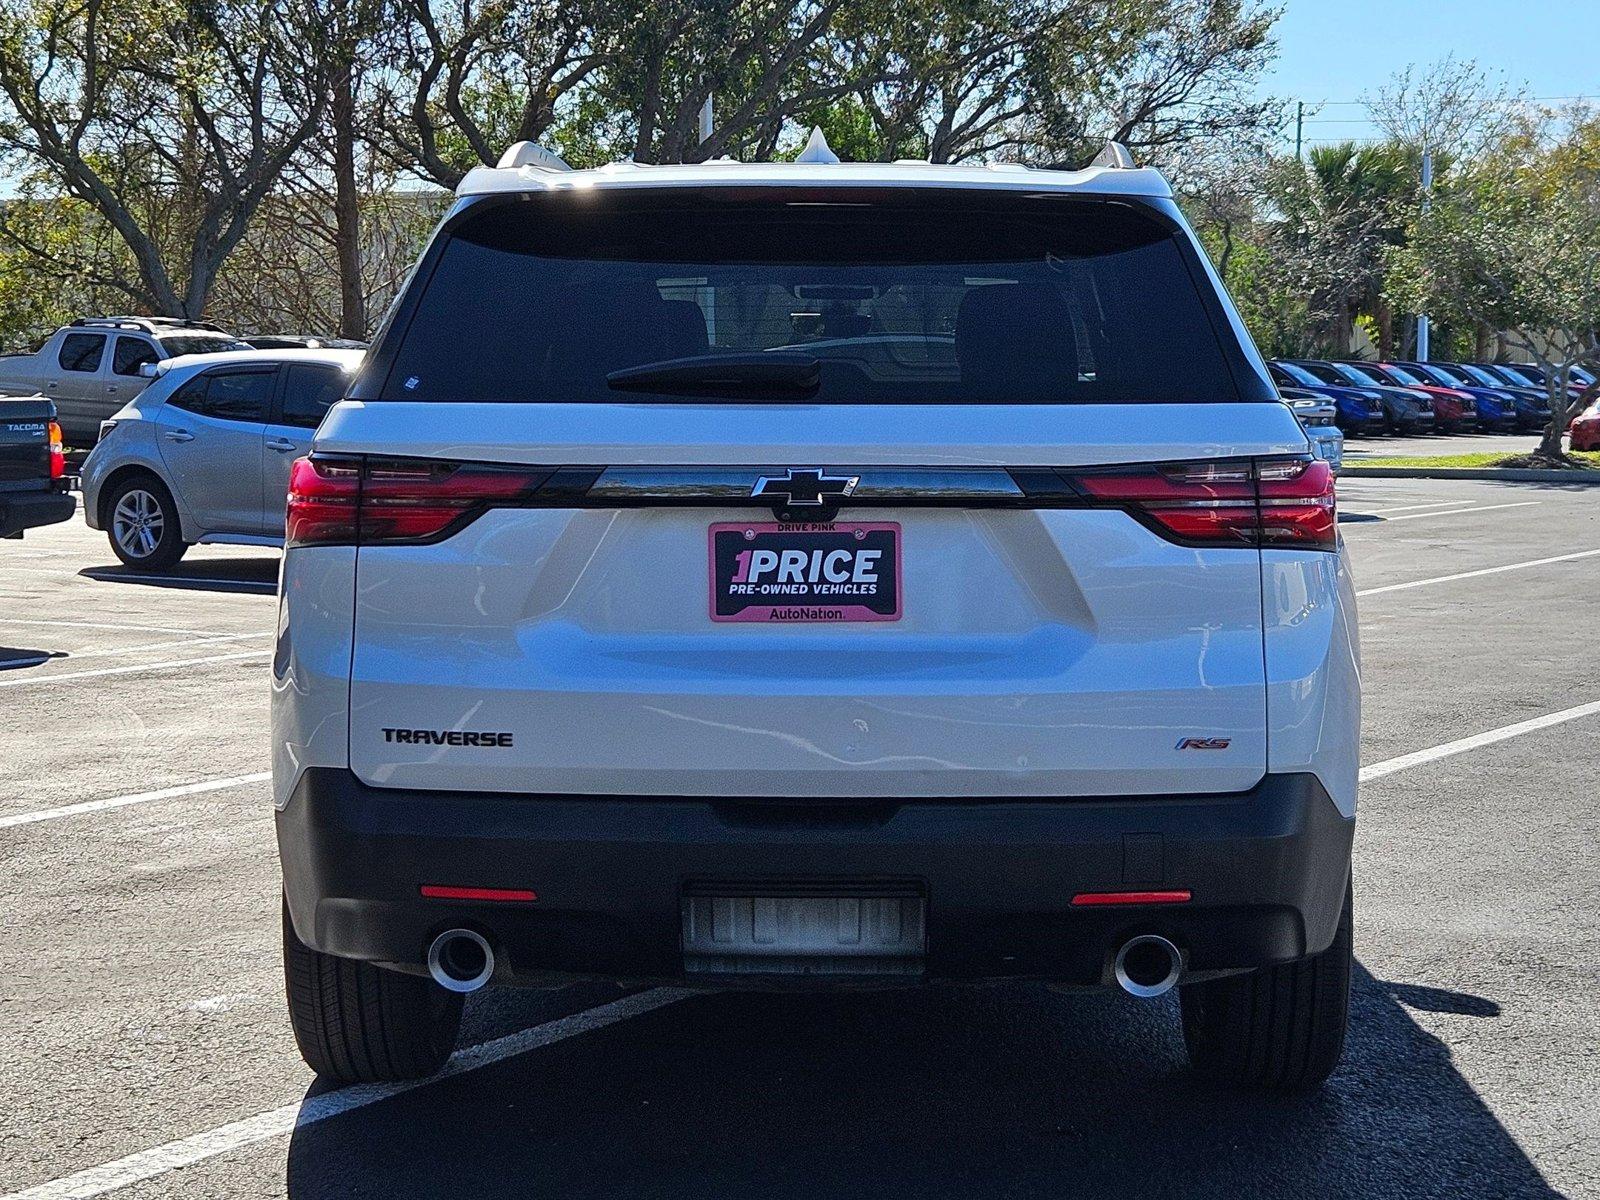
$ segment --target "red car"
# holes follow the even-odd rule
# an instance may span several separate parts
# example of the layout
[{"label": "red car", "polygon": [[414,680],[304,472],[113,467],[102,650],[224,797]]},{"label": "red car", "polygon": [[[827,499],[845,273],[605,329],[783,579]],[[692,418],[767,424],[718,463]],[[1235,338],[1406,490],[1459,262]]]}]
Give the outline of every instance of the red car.
[{"label": "red car", "polygon": [[1380,385],[1400,387],[1425,393],[1433,399],[1436,432],[1457,432],[1475,429],[1478,423],[1475,400],[1467,393],[1433,384],[1399,367],[1363,361],[1353,361],[1348,364]]},{"label": "red car", "polygon": [[1572,421],[1570,427],[1570,449],[1574,451],[1585,450],[1600,450],[1600,399],[1596,399]]}]

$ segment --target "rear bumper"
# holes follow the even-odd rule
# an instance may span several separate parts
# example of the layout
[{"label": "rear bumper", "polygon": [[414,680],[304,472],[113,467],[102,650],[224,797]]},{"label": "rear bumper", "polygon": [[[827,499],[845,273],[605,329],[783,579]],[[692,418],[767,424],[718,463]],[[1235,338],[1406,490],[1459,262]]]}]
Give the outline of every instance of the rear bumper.
[{"label": "rear bumper", "polygon": [[[919,979],[1039,978],[1076,986],[1105,983],[1116,947],[1138,932],[1163,932],[1186,952],[1190,975],[1250,968],[1323,950],[1333,937],[1348,878],[1354,821],[1343,817],[1312,774],[1269,775],[1248,792],[1227,795],[1051,800],[811,802],[632,797],[519,796],[377,789],[342,769],[308,769],[276,820],[286,893],[296,932],[308,945],[327,953],[421,971],[429,941],[444,929],[467,925],[483,933],[497,950],[497,982],[554,983],[576,978],[682,982],[682,896],[704,884],[768,895],[768,887],[904,885],[926,899],[927,949]],[[1192,901],[1156,907],[1073,907],[1075,893],[1189,888]],[[534,889],[537,901],[511,904],[421,898],[420,885]]]},{"label": "rear bumper", "polygon": [[33,492],[0,492],[0,537],[8,537],[27,529],[61,522],[70,518],[75,510],[76,498],[66,491],[37,491]]}]

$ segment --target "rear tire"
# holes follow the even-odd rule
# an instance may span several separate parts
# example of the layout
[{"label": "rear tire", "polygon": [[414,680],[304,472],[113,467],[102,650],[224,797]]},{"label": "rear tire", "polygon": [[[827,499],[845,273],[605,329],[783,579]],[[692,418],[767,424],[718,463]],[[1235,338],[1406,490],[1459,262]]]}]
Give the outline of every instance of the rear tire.
[{"label": "rear tire", "polygon": [[285,901],[283,908],[283,947],[289,1014],[299,1050],[306,1063],[322,1078],[344,1084],[419,1079],[434,1074],[445,1064],[454,1046],[462,1015],[462,996],[447,991],[428,979],[381,968],[372,964],[323,954],[304,945],[295,933]]},{"label": "rear tire", "polygon": [[164,571],[177,564],[189,547],[182,539],[177,507],[170,492],[154,475],[140,472],[124,478],[104,503],[102,523],[113,551],[124,564],[144,570]]},{"label": "rear tire", "polygon": [[1337,1065],[1342,1053],[1348,1020],[1353,946],[1352,893],[1348,886],[1335,938],[1327,950],[1297,961],[1259,969],[1249,973],[1180,986],[1184,1038],[1194,1067],[1201,1073],[1235,1086],[1284,1092],[1306,1092],[1318,1089]]}]

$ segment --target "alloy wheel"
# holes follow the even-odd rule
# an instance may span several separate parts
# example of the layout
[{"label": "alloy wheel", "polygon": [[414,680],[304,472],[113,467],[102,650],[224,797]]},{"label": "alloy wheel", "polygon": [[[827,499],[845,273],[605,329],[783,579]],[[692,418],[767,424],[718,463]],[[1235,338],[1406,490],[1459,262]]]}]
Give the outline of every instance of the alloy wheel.
[{"label": "alloy wheel", "polygon": [[145,558],[154,553],[162,538],[165,520],[161,503],[153,494],[142,488],[130,488],[119,500],[113,512],[112,533],[119,547],[132,557]]}]

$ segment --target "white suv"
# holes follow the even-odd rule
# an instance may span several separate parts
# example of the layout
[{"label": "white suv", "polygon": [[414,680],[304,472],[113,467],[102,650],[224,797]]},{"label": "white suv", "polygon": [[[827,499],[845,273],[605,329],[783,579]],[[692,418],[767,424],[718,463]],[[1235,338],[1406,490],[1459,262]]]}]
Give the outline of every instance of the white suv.
[{"label": "white suv", "polygon": [[580,979],[764,988],[1018,979],[1155,996],[1179,986],[1185,1038],[1198,1068],[1238,1082],[1292,1090],[1320,1084],[1342,1048],[1351,965],[1350,858],[1356,801],[1359,694],[1354,602],[1327,464],[1316,460],[1158,173],[1130,167],[1120,147],[1087,170],[819,162],[610,167],[579,172],[522,145],[468,177],[353,384],[292,474],[275,674],[273,756],[292,1023],[310,1065],[343,1081],[411,1077],[438,1069],[452,1048],[464,994],[488,983],[551,986]]}]

